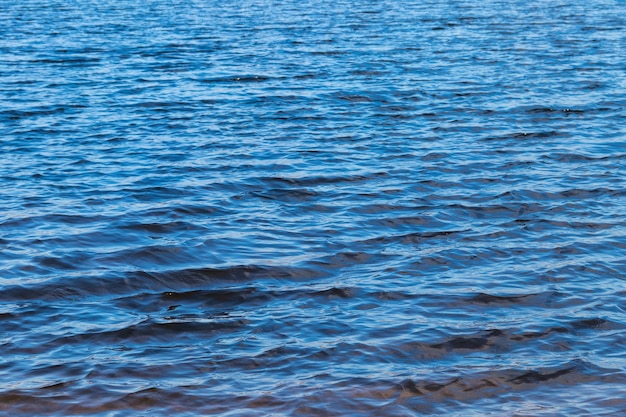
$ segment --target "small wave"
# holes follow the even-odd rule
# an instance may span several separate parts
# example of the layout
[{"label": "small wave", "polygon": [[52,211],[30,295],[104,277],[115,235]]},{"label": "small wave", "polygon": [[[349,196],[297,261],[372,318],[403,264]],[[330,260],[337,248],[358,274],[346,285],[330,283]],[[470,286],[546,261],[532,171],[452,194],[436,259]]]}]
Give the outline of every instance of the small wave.
[{"label": "small wave", "polygon": [[295,283],[322,277],[327,274],[318,269],[272,266],[248,265],[242,265],[220,268],[197,268],[168,271],[131,271],[122,275],[86,276],[54,278],[25,285],[6,286],[0,297],[3,300],[45,300],[78,299],[96,297],[108,297],[117,295],[150,292],[176,291],[193,288],[197,289],[209,286],[220,286],[265,281],[268,285],[273,282],[286,281]]}]

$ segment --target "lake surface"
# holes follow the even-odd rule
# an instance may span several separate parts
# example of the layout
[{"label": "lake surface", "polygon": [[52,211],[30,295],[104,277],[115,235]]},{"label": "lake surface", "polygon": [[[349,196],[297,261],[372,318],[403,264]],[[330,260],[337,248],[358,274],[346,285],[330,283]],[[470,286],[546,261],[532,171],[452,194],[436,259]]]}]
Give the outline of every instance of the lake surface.
[{"label": "lake surface", "polygon": [[3,0],[0,13],[0,415],[174,416],[220,415],[229,416],[617,416],[626,411],[626,2],[605,0],[501,1],[244,0],[232,2],[209,0]]}]

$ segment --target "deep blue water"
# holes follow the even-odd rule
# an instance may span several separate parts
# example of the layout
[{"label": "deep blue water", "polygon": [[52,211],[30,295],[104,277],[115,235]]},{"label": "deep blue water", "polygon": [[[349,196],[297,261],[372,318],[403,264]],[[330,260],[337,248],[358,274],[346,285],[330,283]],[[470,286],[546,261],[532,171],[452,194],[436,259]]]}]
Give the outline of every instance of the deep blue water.
[{"label": "deep blue water", "polygon": [[626,2],[606,0],[500,1],[246,0],[227,2],[211,0],[3,0],[0,9],[0,415],[291,416],[617,416],[626,410]]}]

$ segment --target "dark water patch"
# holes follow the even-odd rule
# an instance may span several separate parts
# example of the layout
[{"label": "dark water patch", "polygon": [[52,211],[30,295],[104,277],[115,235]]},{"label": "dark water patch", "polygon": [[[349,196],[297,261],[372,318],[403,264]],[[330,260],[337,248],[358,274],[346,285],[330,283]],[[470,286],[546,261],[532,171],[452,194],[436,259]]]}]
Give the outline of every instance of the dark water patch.
[{"label": "dark water patch", "polygon": [[330,56],[338,56],[346,54],[349,52],[345,51],[329,50],[327,51],[311,51],[310,53],[311,55]]},{"label": "dark water patch", "polygon": [[618,323],[608,320],[600,318],[591,318],[577,321],[570,324],[576,331],[583,330],[622,330],[626,328],[626,323]]},{"label": "dark water patch", "polygon": [[287,185],[300,188],[307,187],[321,187],[327,185],[332,185],[346,183],[364,182],[388,176],[388,172],[378,172],[376,173],[368,173],[368,175],[336,176],[323,176],[287,178],[283,177],[278,177],[260,178],[261,181],[268,186]]},{"label": "dark water patch", "polygon": [[[561,366],[534,370],[519,370],[513,369],[500,371],[491,376],[486,376],[482,378],[478,375],[473,378],[457,378],[443,382],[405,380],[399,383],[398,388],[408,395],[422,396],[426,395],[435,397],[442,396],[454,399],[476,399],[481,395],[496,396],[508,389],[532,389],[534,385],[544,382],[548,388],[552,385],[569,385],[599,381],[603,379],[590,377],[588,373],[593,367],[578,361],[573,363],[568,363]],[[619,377],[609,378],[619,382]]]},{"label": "dark water patch", "polygon": [[96,63],[100,61],[100,59],[96,57],[67,57],[63,58],[40,58],[29,61],[29,63],[36,64],[52,64],[74,66],[85,66],[85,64],[92,64]]},{"label": "dark water patch", "polygon": [[[285,267],[270,267],[249,265],[223,268],[201,268],[159,272],[137,271],[129,272],[121,276],[75,276],[70,279],[67,275],[64,279],[53,276],[49,279],[24,285],[5,286],[6,291],[1,298],[5,300],[66,300],[97,297],[104,297],[137,292],[150,291],[177,290],[210,286],[236,285],[248,282],[263,281],[268,285],[279,281],[300,282],[325,276],[325,272],[305,268]],[[64,270],[72,270],[63,264],[59,265],[57,260],[52,259],[47,263]],[[70,287],[65,283],[69,278],[74,284]],[[147,263],[155,261],[148,259]]]},{"label": "dark water patch", "polygon": [[67,114],[76,113],[76,109],[81,109],[87,107],[82,105],[60,105],[58,106],[52,106],[44,108],[34,108],[19,110],[7,110],[0,112],[0,117],[9,120],[20,120],[26,118],[34,118],[44,116],[51,116],[61,114]]},{"label": "dark water patch", "polygon": [[267,76],[257,75],[239,75],[235,76],[229,76],[210,79],[206,79],[198,80],[204,83],[260,83],[265,82],[270,80],[271,78]]},{"label": "dark water patch", "polygon": [[169,311],[174,311],[183,304],[188,305],[198,305],[217,309],[224,308],[232,308],[241,305],[256,305],[268,302],[273,295],[253,287],[246,288],[211,290],[196,290],[181,292],[170,291],[159,293],[144,293],[118,299],[116,303],[119,306],[128,309],[143,311],[156,311],[166,309]]},{"label": "dark water patch", "polygon": [[113,345],[122,344],[126,346],[132,346],[136,344],[153,343],[162,343],[175,338],[180,342],[184,342],[188,335],[194,335],[194,337],[209,337],[218,333],[222,336],[246,324],[245,320],[237,319],[230,319],[208,317],[203,319],[194,317],[186,320],[174,320],[158,323],[144,322],[118,330],[93,333],[88,332],[78,335],[69,336],[53,340],[48,344],[44,344],[39,347],[43,351],[56,348],[61,346],[66,347],[73,344]]},{"label": "dark water patch", "polygon": [[178,285],[187,286],[194,286],[203,282],[208,283],[216,283],[223,282],[238,283],[238,282],[279,279],[287,279],[295,281],[305,280],[316,277],[323,276],[323,273],[305,268],[269,266],[244,265],[225,268],[205,268],[181,270],[168,272],[151,273],[142,271],[134,275],[141,279],[147,278],[166,283],[174,287]]},{"label": "dark water patch", "polygon": [[229,212],[223,207],[209,205],[205,205],[191,202],[186,204],[179,204],[168,207],[152,207],[140,214],[150,217],[185,218],[188,216],[209,216],[213,215],[217,216],[226,214]]},{"label": "dark water patch", "polygon": [[380,254],[374,254],[366,252],[338,252],[338,253],[319,259],[312,261],[312,264],[322,268],[328,268],[332,269],[349,267],[361,264],[365,264],[387,258],[387,256]]},{"label": "dark water patch", "polygon": [[621,160],[625,158],[625,155],[621,154],[615,154],[599,156],[592,156],[584,155],[573,153],[555,153],[545,157],[548,159],[553,159],[559,162],[570,163],[592,162],[597,161],[617,160]]},{"label": "dark water patch", "polygon": [[537,190],[525,189],[521,188],[513,191],[508,191],[502,194],[500,197],[512,197],[519,201],[539,201],[544,203],[553,201],[556,202],[564,202],[564,200],[572,200],[579,201],[583,199],[593,199],[601,197],[619,197],[623,191],[602,187],[604,188],[584,189],[568,189],[556,192],[552,191]]},{"label": "dark water patch", "polygon": [[391,243],[412,244],[427,243],[433,241],[431,240],[449,239],[453,238],[467,231],[468,230],[443,230],[445,231],[440,231],[420,233],[411,233],[402,235],[390,236],[385,236],[379,237],[365,241],[364,243],[378,243],[387,244]]},{"label": "dark water patch", "polygon": [[515,296],[502,296],[492,295],[484,293],[480,293],[470,299],[470,303],[485,304],[502,304],[506,305],[511,304],[530,304],[541,305],[545,304],[545,300],[540,299],[546,297],[538,294],[534,294]]},{"label": "dark water patch", "polygon": [[180,221],[173,221],[175,222],[161,223],[135,224],[122,225],[120,229],[124,230],[124,229],[132,231],[154,233],[161,234],[165,234],[174,233],[183,230],[202,230],[202,229],[191,223]]},{"label": "dark water patch", "polygon": [[533,132],[530,131],[526,132],[520,132],[507,134],[503,136],[497,137],[488,137],[483,140],[490,141],[498,141],[502,140],[507,141],[534,141],[538,139],[542,139],[557,138],[567,137],[567,134],[556,131],[545,131]]},{"label": "dark water patch", "polygon": [[277,200],[286,203],[298,203],[312,200],[320,194],[312,190],[306,189],[295,189],[272,189],[262,192],[256,192],[250,193],[254,196],[271,200]]}]

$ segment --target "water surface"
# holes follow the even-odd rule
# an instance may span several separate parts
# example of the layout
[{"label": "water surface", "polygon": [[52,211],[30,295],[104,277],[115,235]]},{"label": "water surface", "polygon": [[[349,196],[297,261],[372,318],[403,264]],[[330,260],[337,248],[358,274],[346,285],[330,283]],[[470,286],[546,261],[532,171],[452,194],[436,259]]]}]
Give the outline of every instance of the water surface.
[{"label": "water surface", "polygon": [[626,2],[613,0],[501,1],[285,1],[141,0],[5,0],[0,8],[0,276],[0,411],[12,415],[166,416],[177,415],[279,416],[570,415],[614,416],[626,412],[626,146]]}]

